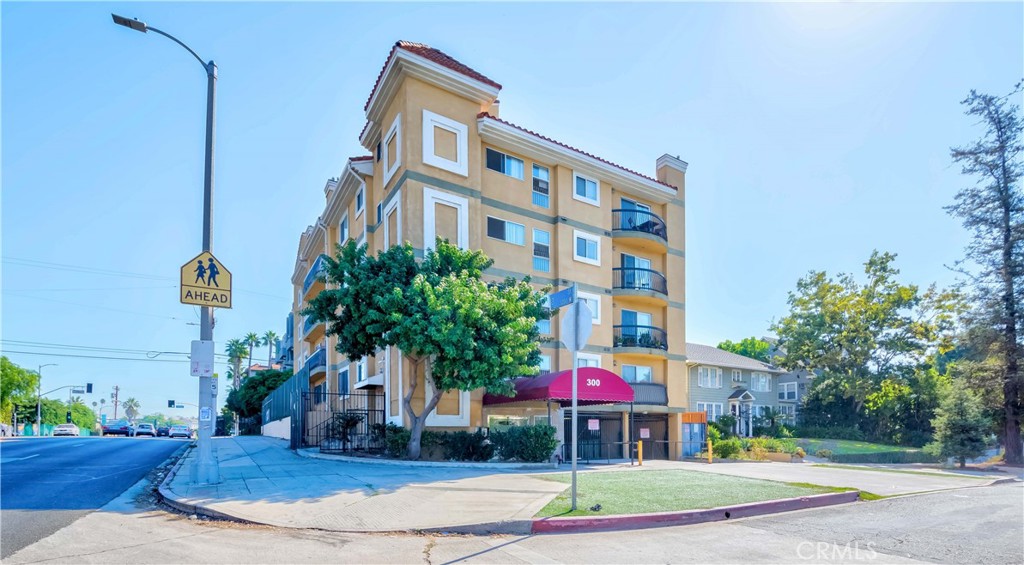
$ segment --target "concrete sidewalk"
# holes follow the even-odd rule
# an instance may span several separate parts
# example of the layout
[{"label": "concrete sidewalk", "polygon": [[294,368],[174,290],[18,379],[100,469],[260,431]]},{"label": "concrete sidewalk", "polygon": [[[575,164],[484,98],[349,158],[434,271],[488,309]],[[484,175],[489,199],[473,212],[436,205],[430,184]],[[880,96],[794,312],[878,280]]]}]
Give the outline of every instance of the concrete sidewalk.
[{"label": "concrete sidewalk", "polygon": [[536,478],[537,470],[522,471],[485,469],[402,467],[301,458],[291,451],[284,440],[258,436],[213,439],[220,463],[221,484],[211,486],[190,486],[188,469],[195,450],[189,451],[179,473],[166,485],[169,497],[182,504],[204,507],[222,514],[249,521],[291,528],[315,528],[333,531],[393,531],[458,529],[465,531],[478,527],[481,532],[529,533],[531,518],[553,498],[566,488],[565,484]]},{"label": "concrete sidewalk", "polygon": [[907,472],[896,469],[864,466],[846,466],[842,468],[806,463],[724,461],[711,464],[688,461],[645,461],[644,468],[664,468],[679,469],[774,481],[806,483],[835,487],[849,487],[879,495],[886,496],[988,485],[995,480],[1016,478],[1011,474],[994,473],[990,474],[959,474],[951,472],[915,470]]}]

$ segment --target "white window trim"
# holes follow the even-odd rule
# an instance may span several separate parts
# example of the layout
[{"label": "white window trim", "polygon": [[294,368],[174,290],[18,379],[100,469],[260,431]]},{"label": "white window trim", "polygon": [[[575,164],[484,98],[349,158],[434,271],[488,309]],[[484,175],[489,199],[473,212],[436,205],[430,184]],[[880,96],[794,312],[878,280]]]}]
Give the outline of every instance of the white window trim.
[{"label": "white window trim", "polygon": [[[548,263],[548,269],[541,272],[551,272],[551,254],[552,243],[551,232],[537,228],[532,228],[531,233],[532,240],[531,241],[531,256],[533,260],[540,259],[546,260]],[[539,245],[546,245],[548,248],[548,257],[541,257],[536,255],[537,235],[538,231],[547,235],[548,243]],[[536,270],[540,270],[535,268],[531,261],[531,266]]]},{"label": "white window trim", "polygon": [[[763,372],[752,372],[751,375],[750,390],[756,392],[772,392],[771,374]],[[754,388],[755,381],[762,382],[762,378],[766,388]]]},{"label": "white window trim", "polygon": [[[364,212],[366,204],[366,198],[365,183],[361,183],[356,192],[354,199],[356,205],[355,216],[357,219]],[[365,228],[365,217],[364,219],[364,230]]]},{"label": "white window trim", "polygon": [[701,412],[705,412],[709,421],[716,421],[718,416],[719,417],[724,414],[724,408],[723,403],[707,402],[696,402],[696,411]]},{"label": "white window trim", "polygon": [[[697,377],[698,383],[698,387],[701,388],[717,389],[722,388],[722,371],[719,367],[702,366],[698,366],[698,372]],[[700,373],[704,368],[709,378],[702,382],[707,384],[702,384]],[[710,371],[714,371],[715,377],[712,382]]]},{"label": "white window trim", "polygon": [[[572,197],[576,200],[595,206],[600,207],[600,181],[594,178],[573,171],[572,190]],[[596,187],[596,199],[590,199],[579,195],[576,190],[577,178],[581,178],[587,181],[595,183]]]},{"label": "white window trim", "polygon": [[[492,147],[485,147],[484,152],[484,161],[483,165],[484,169],[518,180],[524,181],[526,176],[526,160],[497,149]],[[510,174],[506,171],[499,171],[489,168],[486,161],[487,151],[492,151],[501,155],[505,158],[513,159],[520,162],[523,167],[523,177],[518,177]],[[531,178],[531,188],[532,186],[532,176]],[[532,173],[532,167],[531,169],[531,175]]]},{"label": "white window trim", "polygon": [[742,371],[738,369],[733,369],[732,372],[732,382],[743,382]]},{"label": "white window trim", "polygon": [[[459,413],[456,415],[439,415],[436,411],[436,407],[427,415],[426,424],[436,426],[469,426],[470,414],[470,391],[460,391],[456,390],[459,396]],[[431,379],[425,379],[425,395],[424,400],[429,399],[435,392]]]},{"label": "white window trim", "polygon": [[[402,227],[401,208],[400,204],[401,200],[401,189],[399,189],[394,196],[391,201],[384,209],[382,215],[382,220],[384,235],[384,245],[385,249],[389,248],[393,245],[398,245],[402,240]],[[387,220],[389,216],[393,211],[396,215],[396,220],[398,242],[390,242],[389,224]]]},{"label": "white window trim", "polygon": [[577,291],[578,298],[579,297],[596,300],[597,308],[596,312],[592,312],[593,320],[593,324],[597,325],[601,323],[601,307],[602,303],[601,296],[596,294],[589,293],[587,292]]},{"label": "white window trim", "polygon": [[[383,183],[385,187],[392,177],[402,164],[402,147],[401,124],[401,113],[396,115],[392,124],[383,139],[382,158],[382,167],[384,170],[384,178]],[[395,137],[395,145],[397,153],[395,157],[393,166],[388,170],[389,155],[388,146],[392,137]]]},{"label": "white window trim", "polygon": [[[597,266],[601,266],[601,237],[584,231],[573,229],[573,236],[572,246],[573,250],[573,259],[576,261]],[[597,258],[596,260],[581,256],[577,254],[577,238],[582,238],[596,243],[597,247]]]},{"label": "white window trim", "polygon": [[[343,215],[341,220],[339,223],[339,243],[344,245],[351,236],[352,227],[349,219],[349,215],[347,211]],[[342,224],[345,224],[348,234],[343,234],[340,229]]]},{"label": "white window trim", "polygon": [[593,354],[581,352],[577,354],[577,362],[581,359],[593,360],[597,362],[597,367],[601,368],[601,354]]},{"label": "white window trim", "polygon": [[[779,401],[786,402],[793,402],[797,400],[798,392],[797,382],[787,382],[785,383],[779,383],[777,389],[779,395]],[[789,392],[793,392],[793,398],[787,398]]]},{"label": "white window trim", "polygon": [[456,208],[458,216],[458,240],[457,245],[462,249],[467,249],[469,245],[468,226],[468,212],[469,206],[468,199],[425,186],[423,190],[424,212],[424,251],[432,249],[436,238],[436,230],[434,210],[435,204],[439,202]]},{"label": "white window trim", "polygon": [[[464,176],[468,178],[468,127],[464,124],[425,109],[423,109],[423,163]],[[455,162],[436,155],[434,144],[434,130],[435,126],[453,133],[456,137],[457,153]]]},{"label": "white window trim", "polygon": [[[526,245],[526,231],[527,229],[525,225],[495,216],[487,215],[486,218],[493,219],[509,224],[515,225],[521,227],[523,232],[523,243],[517,243],[504,239],[500,239],[487,234],[486,237],[490,239],[518,246],[525,247]],[[485,225],[485,234],[486,232],[486,223]],[[506,230],[506,236],[507,234],[507,228]]]}]

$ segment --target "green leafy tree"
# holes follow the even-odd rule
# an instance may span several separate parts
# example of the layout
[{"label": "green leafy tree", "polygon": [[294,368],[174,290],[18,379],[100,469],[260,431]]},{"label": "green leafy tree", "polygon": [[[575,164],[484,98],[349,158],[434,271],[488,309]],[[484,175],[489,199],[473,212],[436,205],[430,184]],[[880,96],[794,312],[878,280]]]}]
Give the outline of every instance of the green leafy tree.
[{"label": "green leafy tree", "polygon": [[11,421],[13,406],[16,402],[20,405],[27,404],[30,398],[34,411],[35,403],[35,396],[39,377],[37,373],[23,368],[10,361],[6,356],[1,356],[0,361],[0,421],[7,422]]},{"label": "green leafy tree", "polygon": [[[410,424],[409,459],[419,458],[426,416],[434,409],[445,392],[483,388],[496,393],[513,394],[512,377],[536,374],[540,359],[537,320],[549,316],[542,304],[544,294],[534,289],[527,281],[483,282],[483,271],[493,263],[480,251],[463,250],[440,238],[420,263],[416,261],[411,245],[395,246],[372,257],[353,242],[340,246],[336,258],[327,258],[326,281],[332,285],[314,298],[305,313],[318,322],[328,322],[327,334],[338,336],[337,350],[354,362],[390,345],[397,347],[413,366],[402,395],[402,404]],[[412,403],[416,389],[428,382],[434,391],[417,411]]]},{"label": "green leafy tree", "polygon": [[126,418],[130,421],[134,421],[139,414],[141,409],[141,405],[134,397],[130,397],[121,402],[121,406],[125,412]]},{"label": "green leafy tree", "polygon": [[72,422],[82,430],[93,430],[98,419],[96,413],[90,408],[83,403],[71,403]]},{"label": "green leafy tree", "polygon": [[261,338],[256,332],[250,332],[241,340],[248,346],[248,363],[246,372],[247,376],[252,364],[253,348],[262,344]]},{"label": "green leafy tree", "polygon": [[951,148],[952,160],[962,166],[962,173],[975,179],[976,183],[961,190],[955,195],[955,202],[945,209],[960,220],[973,236],[965,251],[965,260],[978,266],[971,273],[965,269],[982,324],[996,331],[990,348],[1002,390],[1002,434],[1006,450],[1006,462],[1019,464],[1024,462],[1021,434],[1021,423],[1024,391],[1021,372],[1022,341],[1021,328],[1024,323],[1024,308],[1021,303],[1024,293],[1024,191],[1021,186],[1021,178],[1024,173],[1024,123],[1021,119],[1019,106],[1012,103],[1024,86],[1023,81],[1007,96],[999,97],[974,91],[964,100],[965,114],[979,120],[985,131],[978,140],[969,145]]},{"label": "green leafy tree", "polygon": [[986,437],[989,431],[990,423],[984,414],[981,402],[973,392],[961,383],[954,386],[942,403],[933,422],[934,430],[934,442],[925,447],[927,451],[942,457],[952,457],[957,459],[961,468],[965,466],[966,459],[982,455],[986,448]]},{"label": "green leafy tree", "polygon": [[738,343],[726,340],[718,344],[717,348],[768,363],[771,362],[770,355],[770,343],[752,336],[743,339]]},{"label": "green leafy tree", "polygon": [[783,366],[814,371],[823,375],[815,380],[815,387],[824,386],[850,399],[855,413],[861,414],[868,395],[876,391],[885,378],[907,376],[936,351],[944,351],[950,349],[955,320],[962,307],[959,296],[952,292],[941,292],[933,286],[923,291],[915,285],[900,284],[896,279],[899,272],[894,265],[895,255],[875,251],[865,265],[866,282],[860,283],[849,273],[833,277],[822,271],[812,272],[798,281],[796,291],[789,294],[790,313],[771,327],[779,337],[779,349],[785,352],[780,361]]},{"label": "green leafy tree", "polygon": [[279,338],[279,337],[273,330],[268,330],[261,336],[262,344],[268,347],[268,360],[267,369],[273,369],[273,363],[274,349]]},{"label": "green leafy tree", "polygon": [[274,370],[256,372],[242,382],[240,388],[230,390],[225,405],[241,417],[249,417],[261,414],[263,400],[278,387],[293,376],[290,372]]}]

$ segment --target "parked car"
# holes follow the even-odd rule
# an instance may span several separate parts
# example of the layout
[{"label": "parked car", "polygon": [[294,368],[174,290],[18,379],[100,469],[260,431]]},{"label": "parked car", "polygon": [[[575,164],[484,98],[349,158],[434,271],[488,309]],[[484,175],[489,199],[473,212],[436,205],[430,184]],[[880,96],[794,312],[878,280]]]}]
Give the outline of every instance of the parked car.
[{"label": "parked car", "polygon": [[175,425],[170,427],[169,434],[170,438],[180,437],[187,438],[191,438],[191,431],[188,426],[182,425]]},{"label": "parked car", "polygon": [[153,437],[157,437],[157,433],[155,428],[152,424],[148,423],[141,423],[137,425],[134,436],[147,435]]},{"label": "parked car", "polygon": [[103,426],[103,435],[122,435],[130,437],[134,437],[135,433],[135,426],[126,420],[120,420],[115,422],[107,424]]},{"label": "parked car", "polygon": [[157,437],[168,437],[170,427],[168,426],[161,426],[156,429],[157,434]]},{"label": "parked car", "polygon": [[55,427],[53,431],[53,436],[79,436],[80,432],[79,428],[74,424],[60,424]]}]

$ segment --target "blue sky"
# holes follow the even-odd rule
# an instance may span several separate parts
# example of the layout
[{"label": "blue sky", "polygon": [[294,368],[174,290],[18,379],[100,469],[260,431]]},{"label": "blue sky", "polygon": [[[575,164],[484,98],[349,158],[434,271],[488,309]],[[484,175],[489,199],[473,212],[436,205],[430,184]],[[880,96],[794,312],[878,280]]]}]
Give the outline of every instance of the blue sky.
[{"label": "blue sky", "polygon": [[[1022,4],[524,4],[2,3],[2,331],[4,353],[21,366],[59,363],[44,370],[44,390],[78,382],[96,383],[95,401],[116,385],[142,402],[144,412],[164,410],[167,398],[195,402],[197,385],[181,355],[134,361],[54,356],[73,355],[142,358],[147,351],[184,352],[198,335],[198,312],[178,302],[177,269],[200,250],[205,77],[196,60],[166,39],[113,25],[110,12],[136,17],[177,36],[219,66],[214,252],[235,275],[234,310],[218,311],[217,344],[250,331],[283,331],[298,236],[322,209],[324,181],[340,173],[345,157],[365,153],[356,140],[363,123],[362,106],[394,40],[406,39],[436,46],[503,84],[501,117],[649,175],[658,156],[667,152],[687,160],[687,339],[708,344],[766,333],[771,321],[785,314],[787,293],[807,270],[858,271],[873,249],[895,252],[905,282],[950,284],[956,279],[946,266],[960,257],[967,233],[941,209],[967,180],[949,163],[949,146],[970,142],[979,131],[958,105],[970,89],[1005,94],[1024,74]],[[41,348],[39,344],[77,345],[95,349]]]}]

